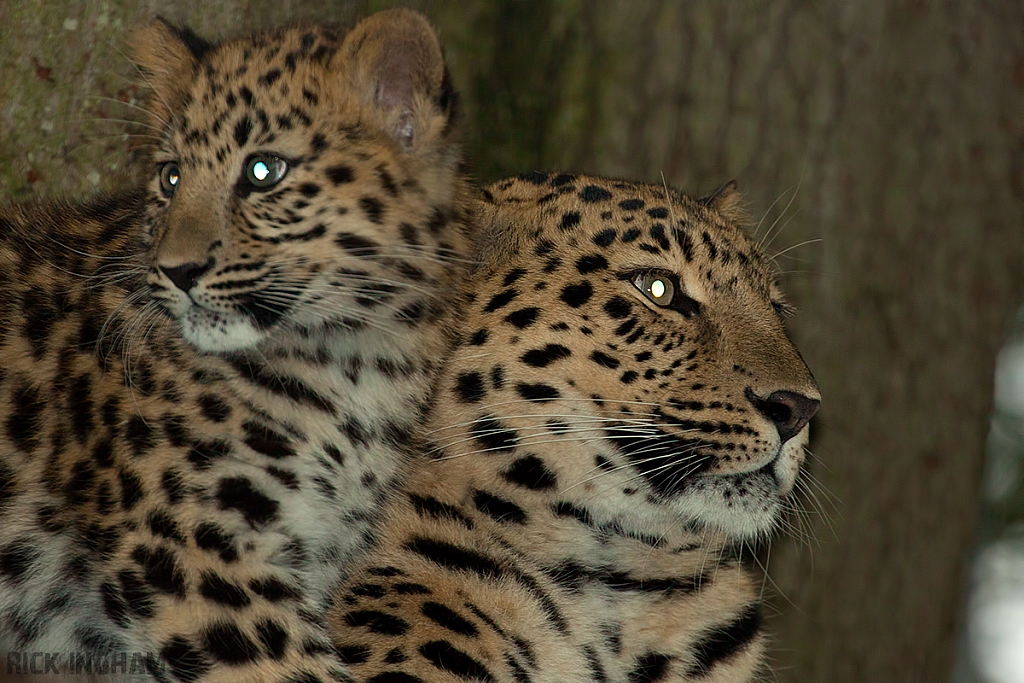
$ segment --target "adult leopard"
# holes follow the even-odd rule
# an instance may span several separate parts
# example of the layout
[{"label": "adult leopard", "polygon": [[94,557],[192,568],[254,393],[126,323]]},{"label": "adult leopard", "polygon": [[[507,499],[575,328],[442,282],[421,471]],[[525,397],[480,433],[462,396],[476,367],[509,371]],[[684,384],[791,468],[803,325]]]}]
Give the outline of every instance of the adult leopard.
[{"label": "adult leopard", "polygon": [[737,544],[771,532],[795,483],[819,395],[811,375],[783,329],[781,297],[769,261],[739,225],[733,186],[698,201],[663,188],[580,176],[534,174],[498,183],[485,191],[481,265],[462,287],[467,312],[461,344],[444,370],[428,424],[432,428],[433,458],[423,458],[391,501],[371,552],[356,561],[330,613],[332,636],[358,680],[368,683],[450,683],[456,681],[563,683],[682,681],[751,682],[761,666],[764,647],[757,586],[737,560]]},{"label": "adult leopard", "polygon": [[346,35],[318,26],[280,29],[215,45],[159,20],[133,38],[136,63],[148,84],[151,175],[147,188],[76,205],[0,208],[0,612],[0,663],[23,675],[44,669],[62,676],[134,674],[161,681],[324,681],[343,676],[322,626],[326,592],[362,543],[405,454],[448,339],[441,318],[447,293],[468,255],[467,192],[453,126],[455,101],[435,33],[421,15],[397,9],[368,17]]}]

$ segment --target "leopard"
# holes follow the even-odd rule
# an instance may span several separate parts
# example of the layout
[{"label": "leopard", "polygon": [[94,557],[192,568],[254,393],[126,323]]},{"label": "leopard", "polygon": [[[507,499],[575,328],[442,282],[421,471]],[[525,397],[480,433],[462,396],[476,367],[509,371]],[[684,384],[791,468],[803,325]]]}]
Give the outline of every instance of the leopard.
[{"label": "leopard", "polygon": [[12,675],[46,674],[43,680],[135,680],[198,683],[232,681],[312,683],[348,679],[326,631],[327,596],[349,560],[365,548],[387,493],[410,454],[410,442],[449,344],[449,293],[471,257],[470,193],[459,137],[458,102],[436,33],[422,14],[391,9],[365,18],[347,32],[329,25],[298,25],[213,42],[160,18],[137,29],[129,41],[139,78],[150,89],[143,122],[146,146],[138,180],[84,201],[11,204],[0,208],[0,572],[0,660]]},{"label": "leopard", "polygon": [[778,529],[804,465],[810,422],[821,404],[816,382],[784,328],[788,306],[777,284],[777,268],[749,233],[742,198],[733,182],[699,199],[661,186],[581,175],[537,172],[487,186],[479,198],[477,264],[460,287],[464,310],[457,348],[443,369],[417,454],[399,488],[392,492],[371,550],[356,560],[335,593],[328,619],[334,643],[356,680],[366,683],[548,683],[690,681],[726,683],[767,679],[760,583],[742,552]]}]

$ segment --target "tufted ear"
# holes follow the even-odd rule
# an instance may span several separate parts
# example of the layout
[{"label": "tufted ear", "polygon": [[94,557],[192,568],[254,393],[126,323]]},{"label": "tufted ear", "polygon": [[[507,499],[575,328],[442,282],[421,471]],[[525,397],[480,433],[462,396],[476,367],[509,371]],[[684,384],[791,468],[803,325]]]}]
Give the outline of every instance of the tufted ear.
[{"label": "tufted ear", "polygon": [[337,59],[347,60],[346,71],[351,74],[361,98],[379,118],[378,124],[407,150],[417,148],[447,134],[455,116],[456,99],[444,61],[439,41],[432,27],[422,15],[407,9],[393,9],[374,14],[358,23],[346,37]]},{"label": "tufted ear", "polygon": [[157,17],[149,24],[133,31],[128,40],[133,62],[138,67],[146,86],[150,89],[149,108],[152,124],[162,129],[172,113],[172,109],[184,97],[200,59],[215,46],[185,27],[177,28],[161,17]]},{"label": "tufted ear", "polygon": [[738,191],[738,185],[735,180],[731,180],[697,201],[705,206],[716,211],[729,220],[736,223],[743,224],[747,222],[748,218],[747,214],[743,207],[743,199]]}]

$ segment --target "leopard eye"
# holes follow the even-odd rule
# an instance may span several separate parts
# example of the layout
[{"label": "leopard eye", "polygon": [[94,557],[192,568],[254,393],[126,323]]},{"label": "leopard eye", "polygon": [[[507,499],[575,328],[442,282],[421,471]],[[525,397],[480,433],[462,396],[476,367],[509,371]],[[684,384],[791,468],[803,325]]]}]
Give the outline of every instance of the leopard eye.
[{"label": "leopard eye", "polygon": [[675,310],[688,318],[692,315],[699,313],[701,309],[700,303],[683,293],[682,288],[676,276],[668,272],[654,270],[636,272],[630,276],[630,282],[642,292],[647,298],[660,307]]},{"label": "leopard eye", "polygon": [[247,182],[255,188],[265,189],[275,186],[286,174],[289,166],[283,159],[270,155],[258,154],[249,157],[246,161],[244,171]]},{"label": "leopard eye", "polygon": [[658,306],[667,307],[671,305],[677,289],[675,278],[666,274],[655,271],[645,271],[633,275],[630,279],[633,285],[639,289],[645,296]]},{"label": "leopard eye", "polygon": [[179,168],[176,162],[167,162],[160,168],[160,184],[162,193],[168,198],[172,197],[180,180],[180,173]]}]

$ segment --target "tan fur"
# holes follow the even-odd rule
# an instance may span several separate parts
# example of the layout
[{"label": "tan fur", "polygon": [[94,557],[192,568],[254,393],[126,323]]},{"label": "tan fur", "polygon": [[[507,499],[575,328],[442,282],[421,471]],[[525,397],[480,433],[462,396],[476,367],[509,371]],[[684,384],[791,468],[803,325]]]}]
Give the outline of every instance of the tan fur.
[{"label": "tan fur", "polygon": [[[437,39],[424,18],[404,9],[372,16],[344,37],[329,27],[299,26],[214,44],[158,21],[134,37],[133,50],[152,91],[149,123],[159,131],[148,154],[147,187],[71,206],[0,207],[0,473],[0,652],[64,652],[58,663],[63,680],[82,680],[68,653],[105,660],[124,652],[147,659],[151,681],[306,683],[344,679],[321,622],[327,590],[360,547],[409,450],[409,441],[450,340],[442,319],[455,303],[447,296],[469,257],[468,188],[461,176],[452,100]],[[286,159],[288,171],[277,185],[257,188],[244,173],[253,156]],[[178,184],[168,187],[160,178],[171,167]]]},{"label": "tan fur", "polygon": [[[738,196],[731,185],[707,200],[694,200],[659,187],[581,176],[531,174],[493,184],[483,194],[477,268],[461,287],[466,304],[460,346],[442,374],[427,432],[431,441],[390,503],[372,551],[353,566],[329,616],[334,639],[359,681],[396,683],[474,681],[558,683],[683,681],[750,682],[761,672],[765,638],[761,630],[758,587],[740,562],[742,543],[772,532],[804,458],[808,420],[817,408],[818,389],[779,319],[777,290],[769,262],[735,221]],[[676,278],[685,296],[662,308],[632,284],[633,276],[651,271]]]}]

